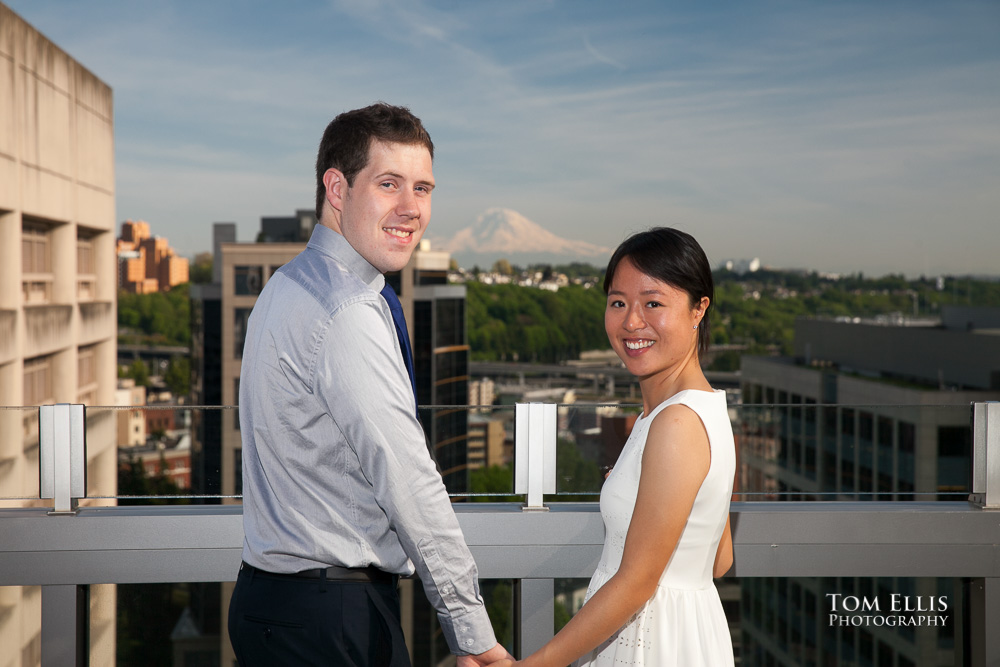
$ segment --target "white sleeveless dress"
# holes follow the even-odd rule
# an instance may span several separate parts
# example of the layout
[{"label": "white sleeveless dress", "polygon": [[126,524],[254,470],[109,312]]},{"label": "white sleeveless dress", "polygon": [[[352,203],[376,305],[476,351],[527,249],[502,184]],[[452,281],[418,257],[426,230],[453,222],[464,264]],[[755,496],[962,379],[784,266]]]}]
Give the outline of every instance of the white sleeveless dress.
[{"label": "white sleeveless dress", "polygon": [[602,556],[588,589],[587,600],[616,573],[620,566],[627,533],[636,501],[643,453],[650,425],[658,413],[668,405],[681,404],[688,406],[701,418],[709,437],[711,452],[710,469],[697,494],[685,527],[652,597],[620,630],[576,663],[579,667],[620,667],[624,665],[644,665],[650,667],[726,667],[735,664],[729,627],[712,575],[715,556],[728,516],[735,471],[735,445],[724,391],[683,390],[656,407],[650,414],[639,417],[623,450],[601,492],[600,506],[606,534]]}]

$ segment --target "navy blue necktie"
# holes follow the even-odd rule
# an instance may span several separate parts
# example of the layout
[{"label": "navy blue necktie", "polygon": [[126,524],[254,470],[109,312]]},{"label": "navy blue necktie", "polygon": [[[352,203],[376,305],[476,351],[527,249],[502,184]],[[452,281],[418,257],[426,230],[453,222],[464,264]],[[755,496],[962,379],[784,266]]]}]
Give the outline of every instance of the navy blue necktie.
[{"label": "navy blue necktie", "polygon": [[403,356],[404,363],[409,376],[416,405],[417,399],[412,354],[407,328],[400,301],[392,287],[387,282],[381,292],[390,309]]}]

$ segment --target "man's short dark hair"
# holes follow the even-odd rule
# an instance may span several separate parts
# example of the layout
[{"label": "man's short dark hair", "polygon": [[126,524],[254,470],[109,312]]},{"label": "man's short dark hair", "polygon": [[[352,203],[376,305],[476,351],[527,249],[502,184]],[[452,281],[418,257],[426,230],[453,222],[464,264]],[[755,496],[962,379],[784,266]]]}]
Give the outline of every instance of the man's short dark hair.
[{"label": "man's short dark hair", "polygon": [[372,142],[377,141],[386,143],[417,144],[426,147],[433,161],[433,143],[421,121],[406,108],[378,102],[370,106],[342,113],[331,121],[324,132],[318,151],[316,166],[317,187],[316,192],[316,219],[321,219],[326,190],[323,179],[327,170],[334,168],[342,172],[349,186],[353,186],[354,178],[367,166]]}]

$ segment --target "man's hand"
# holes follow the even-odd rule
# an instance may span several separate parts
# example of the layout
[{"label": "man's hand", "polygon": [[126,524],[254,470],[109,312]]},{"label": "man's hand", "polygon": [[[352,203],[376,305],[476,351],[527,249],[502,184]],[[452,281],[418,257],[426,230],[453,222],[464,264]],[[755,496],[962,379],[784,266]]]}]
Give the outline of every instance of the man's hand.
[{"label": "man's hand", "polygon": [[502,667],[506,667],[513,664],[514,658],[503,646],[498,643],[491,649],[483,653],[476,655],[465,655],[457,657],[457,667],[485,667],[494,663],[498,663]]}]

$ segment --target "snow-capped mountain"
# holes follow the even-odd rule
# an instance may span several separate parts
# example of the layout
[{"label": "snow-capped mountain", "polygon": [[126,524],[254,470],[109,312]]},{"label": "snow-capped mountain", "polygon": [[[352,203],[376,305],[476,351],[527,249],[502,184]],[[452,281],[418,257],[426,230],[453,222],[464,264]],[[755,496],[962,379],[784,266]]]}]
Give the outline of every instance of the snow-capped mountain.
[{"label": "snow-capped mountain", "polygon": [[606,261],[611,253],[610,249],[582,241],[566,239],[552,233],[513,210],[501,208],[492,208],[481,213],[470,227],[461,230],[448,239],[439,239],[434,246],[450,251],[456,258],[471,257],[502,257],[515,261],[562,261],[587,260]]}]

